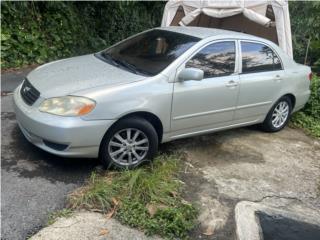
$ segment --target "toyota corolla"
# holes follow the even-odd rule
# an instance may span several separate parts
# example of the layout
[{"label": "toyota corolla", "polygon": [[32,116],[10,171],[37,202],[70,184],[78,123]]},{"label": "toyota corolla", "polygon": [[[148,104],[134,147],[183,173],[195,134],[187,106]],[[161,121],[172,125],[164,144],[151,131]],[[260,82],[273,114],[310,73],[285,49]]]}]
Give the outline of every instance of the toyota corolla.
[{"label": "toyota corolla", "polygon": [[188,27],[168,27],[148,30],[120,42],[101,52],[52,62],[41,66],[32,71],[15,91],[14,96],[16,118],[21,129],[26,138],[35,145],[44,150],[57,155],[71,157],[99,157],[105,166],[134,167],[146,160],[152,159],[156,153],[159,144],[181,138],[259,123],[264,131],[275,132],[285,127],[291,114],[304,106],[310,94],[311,71],[309,67],[298,64],[288,56],[274,43],[264,39],[240,33],[215,29]]}]

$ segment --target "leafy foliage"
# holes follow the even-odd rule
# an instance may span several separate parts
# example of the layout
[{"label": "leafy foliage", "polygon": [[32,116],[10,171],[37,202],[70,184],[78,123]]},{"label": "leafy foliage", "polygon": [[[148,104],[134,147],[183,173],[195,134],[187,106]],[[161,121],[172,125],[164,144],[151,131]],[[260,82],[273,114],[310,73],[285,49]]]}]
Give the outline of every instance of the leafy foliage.
[{"label": "leafy foliage", "polygon": [[42,63],[61,58],[84,54],[102,49],[137,32],[160,25],[164,2],[138,2],[134,1],[104,2],[62,2],[58,1],[48,2],[35,1],[23,2],[1,1],[1,65],[3,68],[23,66],[27,64]]},{"label": "leafy foliage", "polygon": [[310,86],[311,93],[310,98],[303,111],[305,114],[311,116],[319,121],[320,121],[320,77],[314,76],[311,82],[311,88]]},{"label": "leafy foliage", "polygon": [[[2,68],[19,67],[27,64],[42,63],[61,58],[90,53],[104,48],[137,32],[160,25],[165,2],[152,1],[148,2],[130,1],[105,2],[105,1],[72,2],[51,1],[47,2],[35,1],[23,2],[1,1],[1,17],[2,23],[1,30],[1,64]],[[290,1],[289,5],[290,9],[292,28],[294,52],[294,57],[297,62],[304,63],[309,39],[310,44],[307,63],[312,66],[314,71],[320,72],[320,14],[320,2],[314,1]]]},{"label": "leafy foliage", "polygon": [[118,220],[130,226],[139,228],[145,230],[147,234],[156,234],[170,238],[187,238],[187,234],[194,226],[197,215],[196,207],[182,199],[181,194],[182,184],[177,178],[180,162],[178,157],[162,155],[150,165],[129,171],[115,172],[110,172],[98,175],[93,173],[87,185],[79,189],[72,194],[69,199],[70,207],[72,209],[84,208],[90,210],[99,210],[110,215],[115,215]]},{"label": "leafy foliage", "polygon": [[310,44],[307,61],[306,63],[311,66],[313,66],[313,71],[320,73],[320,13],[320,1],[290,1],[289,3],[291,19],[292,33],[293,38],[294,58],[298,63],[304,63],[309,41],[310,39]]},{"label": "leafy foliage", "polygon": [[320,77],[315,77],[312,79],[311,84],[311,95],[309,100],[304,109],[294,114],[292,121],[293,125],[296,126],[304,128],[307,132],[316,137],[320,138]]}]

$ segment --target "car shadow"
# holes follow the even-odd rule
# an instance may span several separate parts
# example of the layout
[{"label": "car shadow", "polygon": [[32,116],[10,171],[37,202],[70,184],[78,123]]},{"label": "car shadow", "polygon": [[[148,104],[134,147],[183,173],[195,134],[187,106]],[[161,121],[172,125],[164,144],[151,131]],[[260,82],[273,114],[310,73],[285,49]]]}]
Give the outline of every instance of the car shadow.
[{"label": "car shadow", "polygon": [[7,145],[2,145],[2,155],[1,159],[2,165],[2,169],[17,174],[22,177],[29,178],[41,177],[53,182],[59,181],[67,184],[69,183],[73,183],[77,184],[83,181],[95,168],[100,167],[98,159],[78,158],[66,158],[53,155],[42,150],[33,145],[24,137],[17,124],[15,124],[11,133],[12,142]]},{"label": "car shadow", "polygon": [[[100,170],[102,167],[98,159],[80,158],[66,158],[53,155],[42,150],[30,143],[28,141],[23,135],[16,122],[14,114],[8,114],[2,117],[2,127],[5,132],[10,132],[9,136],[1,136],[10,138],[10,142],[2,141],[2,154],[1,161],[3,170],[17,174],[21,177],[30,178],[41,177],[53,182],[60,181],[66,183],[73,183],[78,184],[84,181],[90,174],[94,170]],[[159,153],[170,154],[179,150],[182,145],[187,145],[190,141],[195,144],[200,143],[199,138],[204,138],[200,136],[173,141],[169,143],[161,144],[159,149]],[[256,132],[258,130],[257,126],[252,126],[250,127],[246,127],[244,132],[248,134]],[[206,138],[214,138],[215,133],[211,134],[208,134]],[[240,131],[238,130],[228,130],[231,131]]]}]

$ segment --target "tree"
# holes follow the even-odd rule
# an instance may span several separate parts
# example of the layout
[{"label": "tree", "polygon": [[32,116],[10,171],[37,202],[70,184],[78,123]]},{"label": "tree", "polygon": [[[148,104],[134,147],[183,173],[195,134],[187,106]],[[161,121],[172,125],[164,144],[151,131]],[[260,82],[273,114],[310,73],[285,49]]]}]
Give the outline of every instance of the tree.
[{"label": "tree", "polygon": [[291,1],[289,3],[291,22],[293,41],[294,57],[297,62],[304,63],[306,60],[306,63],[312,66],[315,71],[320,72],[320,13],[320,1]]}]

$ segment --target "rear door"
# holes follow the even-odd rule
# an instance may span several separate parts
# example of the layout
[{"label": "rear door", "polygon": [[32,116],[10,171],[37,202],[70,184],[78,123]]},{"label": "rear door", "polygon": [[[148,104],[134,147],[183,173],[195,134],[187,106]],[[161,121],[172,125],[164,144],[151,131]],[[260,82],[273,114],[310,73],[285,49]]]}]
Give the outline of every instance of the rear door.
[{"label": "rear door", "polygon": [[240,87],[238,105],[235,114],[235,121],[242,122],[253,121],[266,115],[276,97],[279,96],[283,82],[284,72],[280,57],[277,54],[270,46],[260,42],[240,40],[241,64],[242,68],[239,76],[240,80]]},{"label": "rear door", "polygon": [[201,49],[182,66],[180,70],[185,67],[197,68],[204,71],[204,79],[200,81],[192,80],[181,82],[177,80],[174,84],[174,90],[172,106],[172,120],[171,127],[172,131],[182,130],[186,132],[191,132],[196,128],[196,130],[209,129],[216,126],[218,124],[223,125],[227,125],[232,123],[235,108],[239,89],[239,77],[236,71],[236,56],[237,48],[236,41],[232,40],[227,40],[210,43]]}]

